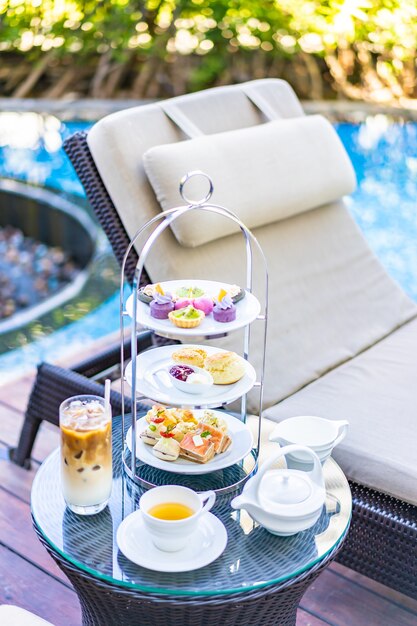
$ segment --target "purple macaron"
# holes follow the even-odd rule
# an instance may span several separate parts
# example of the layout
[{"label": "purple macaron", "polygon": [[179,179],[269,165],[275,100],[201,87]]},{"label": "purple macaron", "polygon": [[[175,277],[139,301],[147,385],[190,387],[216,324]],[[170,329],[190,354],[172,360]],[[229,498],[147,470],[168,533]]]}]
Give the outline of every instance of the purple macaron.
[{"label": "purple macaron", "polygon": [[150,303],[150,314],[153,318],[158,319],[167,319],[170,312],[174,310],[174,305],[171,294],[167,293],[163,295],[156,292],[153,297],[153,299]]},{"label": "purple macaron", "polygon": [[233,321],[236,319],[236,307],[233,303],[229,295],[225,295],[220,301],[216,301],[216,303],[213,309],[213,316],[214,320],[218,322],[225,323]]}]

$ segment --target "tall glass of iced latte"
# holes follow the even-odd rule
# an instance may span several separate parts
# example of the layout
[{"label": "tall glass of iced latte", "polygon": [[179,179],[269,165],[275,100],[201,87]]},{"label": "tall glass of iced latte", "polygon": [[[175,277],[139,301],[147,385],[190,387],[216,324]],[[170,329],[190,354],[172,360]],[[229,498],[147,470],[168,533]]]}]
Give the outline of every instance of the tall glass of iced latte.
[{"label": "tall glass of iced latte", "polygon": [[89,515],[97,513],[104,509],[110,497],[112,482],[111,412],[110,405],[106,408],[104,398],[90,395],[82,395],[69,398],[60,405],[61,453],[61,473],[63,493],[67,506],[75,513],[83,515]]}]

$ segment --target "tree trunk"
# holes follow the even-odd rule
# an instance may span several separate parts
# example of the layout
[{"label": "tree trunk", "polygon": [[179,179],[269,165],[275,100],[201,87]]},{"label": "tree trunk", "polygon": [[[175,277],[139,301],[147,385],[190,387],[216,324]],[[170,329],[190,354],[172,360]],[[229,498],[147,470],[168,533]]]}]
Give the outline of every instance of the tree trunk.
[{"label": "tree trunk", "polygon": [[92,98],[99,98],[103,96],[102,89],[105,79],[109,72],[110,68],[110,58],[111,52],[109,51],[100,56],[100,58],[93,78],[91,82],[91,87],[90,89]]},{"label": "tree trunk", "polygon": [[105,87],[105,97],[109,98],[113,97],[116,91],[119,87],[123,80],[127,74],[130,68],[136,52],[131,51],[126,61],[119,63],[115,64],[110,71]]},{"label": "tree trunk", "polygon": [[59,79],[59,80],[54,83],[54,85],[44,92],[43,97],[48,98],[61,98],[67,91],[67,89],[80,73],[80,68],[70,67],[65,70]]},{"label": "tree trunk", "polygon": [[339,61],[333,52],[328,52],[325,57],[325,60],[331,75],[334,80],[334,87],[336,91],[344,96],[355,100],[363,99],[363,93],[361,89],[349,83],[347,76]]},{"label": "tree trunk", "polygon": [[11,97],[19,98],[23,98],[29,95],[31,91],[45,72],[53,56],[53,51],[50,51],[45,55],[39,63],[34,66],[29,74],[26,78],[17,88],[13,93]]},{"label": "tree trunk", "polygon": [[305,64],[310,80],[310,96],[312,100],[323,100],[323,87],[322,76],[317,62],[314,56],[301,51],[300,50],[299,55]]},{"label": "tree trunk", "polygon": [[148,84],[154,74],[155,74],[158,63],[157,57],[147,57],[146,61],[140,64],[139,70],[137,75],[133,83],[132,90],[132,97],[136,99],[139,98],[143,98],[146,92]]}]

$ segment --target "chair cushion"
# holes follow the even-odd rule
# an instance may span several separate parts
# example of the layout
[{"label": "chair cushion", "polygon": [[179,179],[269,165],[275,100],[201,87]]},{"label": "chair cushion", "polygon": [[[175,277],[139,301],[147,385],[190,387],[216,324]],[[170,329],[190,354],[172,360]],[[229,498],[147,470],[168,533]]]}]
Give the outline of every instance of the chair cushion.
[{"label": "chair cushion", "polygon": [[349,478],[377,490],[417,505],[417,409],[417,319],[414,319],[377,344],[265,412],[265,416],[275,421],[298,415],[315,415],[334,420],[346,419],[351,423],[346,439],[333,452],[334,457]]},{"label": "chair cushion", "polygon": [[[138,227],[160,212],[160,208],[147,177],[142,162],[143,154],[153,146],[181,141],[185,135],[175,126],[165,114],[159,102],[133,107],[107,116],[97,122],[88,133],[88,145],[101,177],[129,236],[132,238]],[[263,117],[244,93],[244,85],[232,85],[177,97],[171,100],[181,112],[206,135],[254,126],[263,122]],[[280,79],[263,79],[249,83],[273,107],[278,117],[287,119],[304,115],[301,105],[290,85]],[[164,245],[172,234],[170,228],[161,239]],[[150,265],[147,269],[152,277],[152,269]]]},{"label": "chair cushion", "polygon": [[53,626],[51,623],[24,609],[13,605],[0,605],[0,624],[11,626]]},{"label": "chair cushion", "polygon": [[[417,307],[389,277],[370,250],[343,203],[339,202],[312,210],[289,219],[256,229],[256,236],[267,258],[270,279],[267,357],[264,400],[266,407],[275,404],[371,345],[417,314]],[[172,245],[165,247],[155,246],[152,255],[153,280],[163,280],[187,278],[206,278],[244,285],[245,276],[243,236],[235,235],[193,249],[180,246],[171,233]],[[252,325],[250,359],[258,372],[262,361],[262,324],[257,322]],[[216,340],[216,346],[240,352],[243,344],[238,332],[230,334],[225,340]],[[258,266],[254,273],[254,291],[262,301],[263,295],[262,274]],[[249,399],[249,410],[257,411],[256,389]]]},{"label": "chair cushion", "polygon": [[[193,140],[153,147],[144,154],[143,161],[146,173],[163,211],[184,204],[179,192],[179,181],[188,172],[200,170],[208,174],[215,184],[212,202],[223,205],[234,212],[247,227],[251,229],[280,220],[333,201],[353,191],[355,187],[355,174],[348,156],[332,125],[321,115],[274,121],[253,127],[199,137]],[[239,231],[239,227],[231,221],[216,215],[198,212],[176,221],[171,226],[178,241],[184,246],[195,247]],[[205,194],[197,180],[192,198],[203,198]]]},{"label": "chair cushion", "polygon": [[[338,201],[256,229],[255,233],[267,258],[270,279],[267,362],[264,400],[267,407],[275,404],[379,340],[416,315],[417,307],[392,280],[372,253],[343,203]],[[130,236],[147,220],[161,212],[143,168],[142,154],[155,145],[178,141],[182,137],[156,102],[108,116],[95,125],[88,135],[88,142],[99,171]],[[185,278],[220,280],[245,285],[245,246],[241,234],[230,235],[194,248],[187,248],[180,245],[168,227],[158,240],[146,261],[146,267],[152,282]],[[215,89],[174,99],[183,112],[206,134],[254,126],[262,122],[262,118],[238,86]],[[288,84],[277,80],[263,80],[250,83],[283,118],[301,118],[303,114],[299,103]],[[262,323],[252,325],[250,359],[258,370],[262,361]],[[223,341],[216,341],[216,345],[241,352],[243,343],[238,331]],[[262,299],[262,274],[254,271],[254,292]],[[256,396],[249,398],[249,410],[258,411]]]}]

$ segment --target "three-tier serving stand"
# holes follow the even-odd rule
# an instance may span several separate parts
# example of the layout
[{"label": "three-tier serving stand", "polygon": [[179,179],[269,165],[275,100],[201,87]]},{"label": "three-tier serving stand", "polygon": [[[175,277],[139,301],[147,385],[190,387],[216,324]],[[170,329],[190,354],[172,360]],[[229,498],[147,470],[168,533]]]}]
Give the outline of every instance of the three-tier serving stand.
[{"label": "three-tier serving stand", "polygon": [[[220,495],[237,489],[256,471],[260,450],[268,307],[268,275],[265,257],[259,243],[251,232],[232,211],[222,206],[210,203],[214,185],[209,176],[199,171],[189,172],[181,181],[179,188],[181,196],[186,204],[160,213],[142,226],[136,233],[130,243],[124,257],[121,274],[120,302],[121,354],[121,390],[123,398],[125,387],[125,362],[124,346],[126,318],[130,317],[132,321],[130,330],[131,348],[130,381],[132,414],[126,415],[122,399],[123,468],[130,479],[143,488],[166,484],[180,484],[199,491],[213,488]],[[246,295],[244,299],[251,303],[244,324],[233,326],[234,330],[243,327],[243,358],[250,363],[251,333],[251,324],[255,322],[263,324],[262,338],[263,348],[257,374],[251,385],[257,393],[257,411],[258,421],[253,446],[249,453],[229,466],[212,471],[209,462],[200,468],[202,473],[189,475],[183,468],[181,473],[176,473],[167,461],[167,472],[137,458],[138,438],[138,403],[145,399],[159,403],[157,388],[155,394],[144,393],[137,375],[142,355],[137,353],[137,340],[138,324],[143,323],[140,313],[142,303],[138,302],[138,293],[146,260],[153,246],[162,233],[180,217],[184,218],[197,211],[201,211],[216,214],[234,222],[240,229],[245,241],[246,259]],[[160,322],[147,315],[146,326],[156,334],[169,339],[185,340],[188,344],[224,337],[229,334],[230,324],[218,324],[208,332],[202,329],[199,335],[190,336],[188,329],[167,326],[161,330]],[[170,402],[170,406],[183,406],[190,409],[220,409],[233,401],[240,401],[240,411],[232,414],[246,425],[247,413],[247,395],[251,389],[246,389],[242,395],[224,400],[221,393],[206,403],[205,396],[190,395],[182,404]],[[131,250],[148,235],[140,250],[134,276],[132,293],[126,300],[126,263]],[[200,200],[192,200],[186,197],[185,188],[188,181],[195,176],[202,176],[208,181],[209,189],[206,196]],[[257,292],[263,291],[262,306],[253,293],[254,251],[261,266],[258,275]],[[192,281],[196,286],[200,283],[197,279]],[[162,350],[155,346],[152,350]],[[240,307],[237,302],[238,316]]]}]

